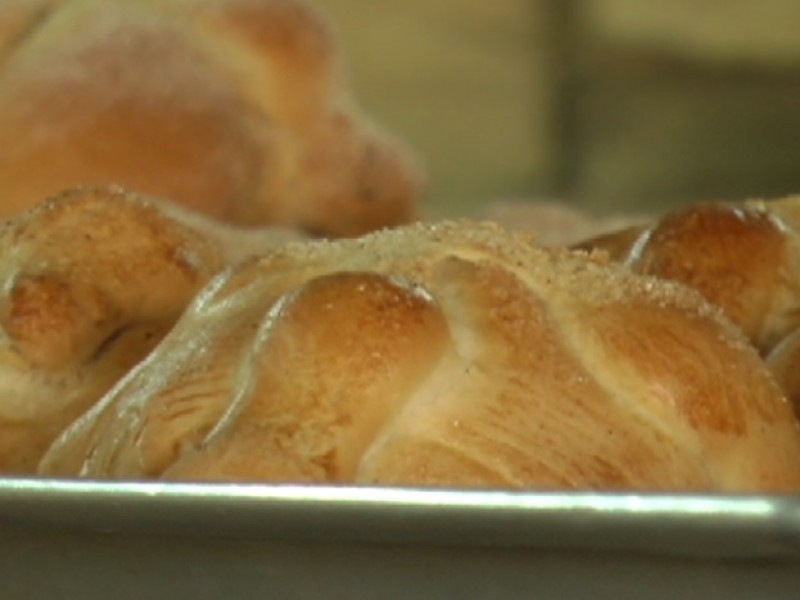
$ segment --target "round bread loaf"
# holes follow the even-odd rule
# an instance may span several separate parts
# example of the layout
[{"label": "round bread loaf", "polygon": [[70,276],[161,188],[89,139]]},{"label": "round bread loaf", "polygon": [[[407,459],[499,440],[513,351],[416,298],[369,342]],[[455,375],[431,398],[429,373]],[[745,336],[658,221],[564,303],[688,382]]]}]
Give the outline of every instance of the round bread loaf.
[{"label": "round bread loaf", "polygon": [[425,177],[410,150],[371,123],[354,104],[334,34],[325,17],[301,0],[4,0],[0,12],[0,218],[14,215],[65,189],[88,184],[115,184],[149,195],[168,198],[222,220],[244,225],[271,224],[299,228],[327,236],[348,236],[412,219]]},{"label": "round bread loaf", "polygon": [[40,464],[41,475],[131,478],[375,484],[382,485],[761,492],[800,490],[800,429],[791,409],[753,347],[725,317],[696,292],[677,284],[636,275],[593,254],[537,248],[528,238],[485,225],[444,223],[406,227],[345,241],[290,244],[218,275],[198,296],[165,340],[103,399],[61,435]]}]

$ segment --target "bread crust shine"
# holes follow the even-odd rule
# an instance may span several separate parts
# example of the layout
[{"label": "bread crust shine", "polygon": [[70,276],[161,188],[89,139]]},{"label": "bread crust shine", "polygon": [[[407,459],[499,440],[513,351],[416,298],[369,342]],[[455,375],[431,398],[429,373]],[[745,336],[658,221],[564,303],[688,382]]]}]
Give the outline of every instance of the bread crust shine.
[{"label": "bread crust shine", "polygon": [[754,349],[722,313],[684,286],[635,275],[594,255],[536,248],[528,238],[485,225],[447,223],[397,229],[350,241],[289,245],[220,276],[201,293],[166,340],[90,412],[68,429],[50,450],[39,468],[42,474],[98,477],[237,480],[536,488],[737,491],[800,490],[800,433],[797,420]]}]

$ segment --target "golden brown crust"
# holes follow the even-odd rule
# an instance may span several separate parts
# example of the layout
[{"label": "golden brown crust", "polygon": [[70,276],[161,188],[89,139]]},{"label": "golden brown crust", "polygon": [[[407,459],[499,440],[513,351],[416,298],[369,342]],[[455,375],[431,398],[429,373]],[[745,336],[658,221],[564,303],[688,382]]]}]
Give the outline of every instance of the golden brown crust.
[{"label": "golden brown crust", "polygon": [[237,224],[274,224],[303,228],[325,235],[351,235],[412,219],[422,182],[421,170],[407,149],[374,128],[352,104],[339,62],[338,49],[324,17],[299,0],[198,0],[184,3],[158,0],[64,0],[32,24],[33,5],[25,3],[4,8],[10,15],[7,38],[15,40],[0,66],[0,180],[0,218],[16,214],[61,190],[85,184],[116,184],[153,196],[167,197],[212,216]]},{"label": "golden brown crust", "polygon": [[637,262],[637,270],[682,282],[702,291],[709,300],[724,308],[727,314],[750,336],[757,337],[762,328],[765,316],[769,312],[775,288],[781,285],[781,266],[786,264],[788,247],[781,228],[769,214],[718,204],[696,206],[689,211],[665,217],[651,233],[638,251],[627,260]]},{"label": "golden brown crust", "polygon": [[[10,221],[0,233],[0,280],[4,294],[0,298],[0,447],[0,471],[32,471],[44,449],[66,424],[87,408],[127,370],[150,351],[166,333],[198,290],[216,273],[251,254],[257,244],[250,233],[239,248],[227,229],[196,216],[184,220],[180,209],[115,188],[84,188],[63,194]],[[261,231],[260,251],[286,239],[284,234]]]},{"label": "golden brown crust", "polygon": [[402,228],[349,241],[290,244],[218,277],[197,299],[170,335],[125,381],[61,436],[40,465],[41,474],[101,477],[144,477],[551,488],[771,491],[800,489],[800,431],[796,418],[753,348],[723,314],[687,287],[636,275],[598,255],[537,248],[527,238],[487,225],[442,223]]},{"label": "golden brown crust", "polygon": [[667,215],[640,231],[624,230],[619,233],[583,242],[577,247],[607,250],[612,259],[625,263],[637,273],[652,275],[690,285],[722,309],[748,336],[762,352],[767,352],[782,338],[800,324],[800,282],[794,274],[800,266],[800,243],[792,221],[800,199],[787,199],[780,202],[753,201],[741,204],[708,203],[694,205]]}]

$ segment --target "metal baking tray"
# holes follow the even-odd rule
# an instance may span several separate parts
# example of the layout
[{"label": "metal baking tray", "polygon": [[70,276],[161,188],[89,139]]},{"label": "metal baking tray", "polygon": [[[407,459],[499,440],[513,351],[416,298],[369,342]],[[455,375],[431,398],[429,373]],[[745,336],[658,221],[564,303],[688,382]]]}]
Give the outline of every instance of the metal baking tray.
[{"label": "metal baking tray", "polygon": [[551,493],[277,485],[70,481],[10,478],[0,480],[0,598],[138,599],[361,598],[726,598],[800,598],[800,497],[650,495],[599,493]]}]

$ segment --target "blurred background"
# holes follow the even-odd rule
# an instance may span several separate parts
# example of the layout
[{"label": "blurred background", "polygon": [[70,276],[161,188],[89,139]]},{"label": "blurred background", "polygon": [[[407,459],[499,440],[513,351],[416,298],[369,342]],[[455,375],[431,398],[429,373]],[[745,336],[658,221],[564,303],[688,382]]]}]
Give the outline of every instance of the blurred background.
[{"label": "blurred background", "polygon": [[493,200],[564,199],[597,213],[661,211],[697,200],[776,196],[800,191],[800,34],[800,1],[791,0],[512,0],[317,0],[338,27],[359,101],[370,114],[411,143],[424,158],[432,181],[426,211],[433,215],[473,214]]}]

